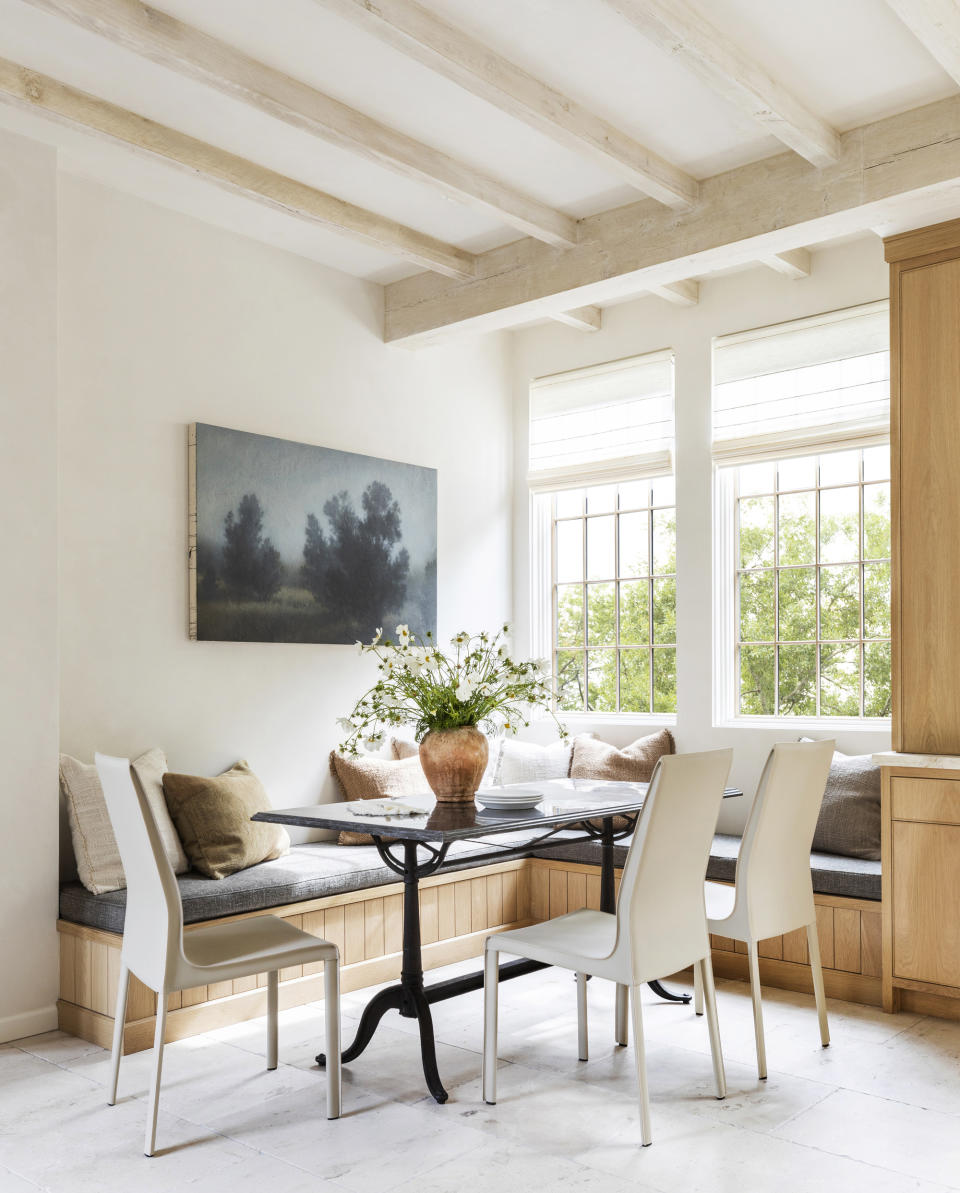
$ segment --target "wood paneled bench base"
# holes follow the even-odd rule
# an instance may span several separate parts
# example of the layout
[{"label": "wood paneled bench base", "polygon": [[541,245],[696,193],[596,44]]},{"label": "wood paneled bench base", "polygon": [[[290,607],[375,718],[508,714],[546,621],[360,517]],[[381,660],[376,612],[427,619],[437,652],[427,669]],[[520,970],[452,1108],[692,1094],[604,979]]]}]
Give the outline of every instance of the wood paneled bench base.
[{"label": "wood paneled bench base", "polygon": [[[527,859],[523,859],[429,877],[419,883],[424,968],[434,968],[479,955],[488,932],[527,924],[529,901]],[[341,988],[346,991],[397,979],[401,969],[402,886],[401,882],[221,919],[218,923],[270,913],[312,934],[336,942],[341,952]],[[60,994],[58,1016],[60,1029],[107,1048],[111,1047],[122,939],[119,935],[60,920]],[[184,991],[169,997],[166,1039],[176,1040],[266,1014],[266,974]],[[123,1048],[128,1053],[152,1047],[157,995],[132,976],[129,990]],[[323,998],[322,964],[311,964],[281,969],[279,996],[282,1010]]]},{"label": "wood paneled bench base", "polygon": [[[599,867],[548,859],[521,859],[471,870],[435,875],[422,881],[420,891],[424,968],[434,968],[480,955],[487,933],[543,920],[583,907],[600,908]],[[316,936],[336,941],[341,953],[344,992],[398,978],[401,964],[402,883],[267,909]],[[59,1021],[60,1029],[107,1048],[111,1046],[121,936],[61,920],[58,924],[61,957]],[[817,895],[816,902],[826,990],[829,996],[870,1005],[881,1005],[880,905],[875,902]],[[266,977],[261,976],[189,990],[169,997],[167,1038],[173,1041],[266,1014]],[[762,981],[767,985],[795,990],[812,991],[804,933],[795,932],[760,943]],[[124,1036],[125,1052],[135,1052],[152,1046],[157,996],[135,979],[131,979]],[[281,970],[280,1005],[284,1009],[323,999],[321,967],[308,965]],[[745,947],[725,938],[712,937],[716,976],[747,980]],[[926,1014],[948,1014],[925,1006]]]},{"label": "wood paneled bench base", "polygon": [[[819,938],[827,996],[868,1005],[881,1006],[881,907],[880,902],[815,894]],[[536,859],[530,861],[531,918],[536,921],[560,915],[582,906],[599,908],[599,875],[596,867],[554,860]],[[804,930],[759,942],[761,981],[764,985],[813,993]],[[715,975],[748,981],[746,945],[725,937],[711,936]]]}]

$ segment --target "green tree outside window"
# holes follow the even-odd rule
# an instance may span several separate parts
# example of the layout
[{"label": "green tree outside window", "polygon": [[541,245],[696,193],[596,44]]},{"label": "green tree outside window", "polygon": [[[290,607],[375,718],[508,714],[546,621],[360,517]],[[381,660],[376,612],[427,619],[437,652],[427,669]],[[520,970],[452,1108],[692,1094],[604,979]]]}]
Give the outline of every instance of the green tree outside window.
[{"label": "green tree outside window", "polygon": [[553,543],[555,564],[553,648],[558,710],[568,712],[674,713],[676,709],[676,524],[672,477],[566,493],[554,500]]},{"label": "green tree outside window", "polygon": [[829,456],[830,475],[838,475],[838,462],[850,471],[848,484],[823,485],[823,467],[809,476],[817,488],[793,492],[790,480],[798,475],[797,460],[783,461],[769,473],[772,492],[737,494],[737,508],[738,712],[747,716],[808,716],[883,717],[890,716],[890,489],[885,461],[888,449],[879,447]]}]

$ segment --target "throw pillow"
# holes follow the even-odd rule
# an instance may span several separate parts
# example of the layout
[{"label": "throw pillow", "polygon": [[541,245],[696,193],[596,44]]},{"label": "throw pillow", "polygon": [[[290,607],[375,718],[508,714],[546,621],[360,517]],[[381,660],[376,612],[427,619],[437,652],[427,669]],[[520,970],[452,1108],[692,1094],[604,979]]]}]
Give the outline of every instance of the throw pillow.
[{"label": "throw pillow", "polygon": [[[501,744],[501,739],[487,736],[488,750],[488,759],[480,785],[483,790],[494,785],[499,759]],[[393,737],[390,742],[393,758],[399,760],[419,755],[419,746],[415,741]]]},{"label": "throw pillow", "polygon": [[812,850],[843,856],[877,861],[881,859],[881,770],[873,763],[870,755],[852,756],[834,752],[812,844]]},{"label": "throw pillow", "polygon": [[164,845],[164,851],[175,873],[184,873],[191,867],[170,815],[163,789],[163,776],[168,770],[167,758],[161,749],[152,749],[132,762],[131,767],[134,777],[147,801]]},{"label": "throw pillow", "polygon": [[571,778],[581,778],[635,782],[649,782],[656,764],[660,757],[675,753],[674,736],[665,729],[640,739],[621,750],[590,735],[579,735],[574,739],[570,774]]},{"label": "throw pillow", "polygon": [[[429,793],[429,788],[417,754],[401,760],[391,760],[375,756],[342,755],[332,750],[330,757],[331,770],[340,785],[347,801]],[[342,831],[338,843],[344,845],[370,844],[373,838],[367,833]]]},{"label": "throw pillow", "polygon": [[562,741],[546,746],[505,738],[501,745],[498,768],[494,784],[498,786],[559,778],[569,777],[572,749],[570,745]]},{"label": "throw pillow", "polygon": [[192,776],[168,772],[163,777],[163,788],[168,806],[193,869],[210,878],[220,879],[264,861],[275,859],[290,850],[290,838],[281,825],[251,821],[252,816],[271,807],[266,791],[245,760],[240,761],[217,777]]},{"label": "throw pillow", "polygon": [[[122,863],[95,765],[83,763],[68,754],[60,754],[60,781],[66,805],[78,876],[83,885],[95,895],[124,888],[126,884]],[[132,762],[131,767],[146,797],[160,833],[168,857],[176,872],[187,870],[188,864],[162,794],[137,774],[139,767],[146,777],[166,769],[166,760],[162,750],[152,749]]]}]

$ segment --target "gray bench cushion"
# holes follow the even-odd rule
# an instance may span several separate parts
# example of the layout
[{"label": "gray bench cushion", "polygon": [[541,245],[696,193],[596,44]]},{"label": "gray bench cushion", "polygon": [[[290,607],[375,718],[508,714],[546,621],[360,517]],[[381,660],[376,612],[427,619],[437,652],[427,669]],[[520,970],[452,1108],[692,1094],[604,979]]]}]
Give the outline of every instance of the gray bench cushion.
[{"label": "gray bench cushion", "polygon": [[[331,843],[295,845],[287,855],[249,868],[217,881],[191,871],[178,876],[185,923],[192,923],[295,903],[400,881],[399,876],[383,864],[374,846],[341,847]],[[115,933],[123,933],[126,893],[123,889],[95,896],[78,882],[65,883],[60,890],[60,918]],[[449,853],[452,862],[445,869],[456,870],[485,863],[471,860],[472,855],[491,853],[498,842],[455,842]]]},{"label": "gray bench cushion", "polygon": [[[814,893],[881,901],[881,862],[817,852],[813,852],[810,857]],[[717,881],[733,882],[741,838],[735,835],[715,834],[706,876]],[[600,842],[590,841],[566,845],[550,846],[539,851],[533,856],[600,865]],[[619,867],[624,864],[629,840],[614,846],[615,864]]]}]

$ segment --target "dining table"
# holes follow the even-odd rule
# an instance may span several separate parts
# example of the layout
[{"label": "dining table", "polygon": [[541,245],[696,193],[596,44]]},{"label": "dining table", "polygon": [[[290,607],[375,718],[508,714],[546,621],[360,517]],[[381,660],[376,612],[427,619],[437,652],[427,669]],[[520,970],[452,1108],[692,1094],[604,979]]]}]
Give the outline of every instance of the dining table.
[{"label": "dining table", "polygon": [[[394,800],[343,802],[257,812],[252,819],[290,826],[368,833],[385,865],[403,879],[402,959],[400,981],[379,990],[365,1006],[353,1042],[342,1052],[342,1063],[354,1062],[366,1049],[384,1015],[391,1010],[418,1021],[422,1067],[428,1090],[439,1104],[448,1098],[438,1070],[431,1005],[483,988],[483,970],[425,984],[421,944],[419,881],[444,869],[471,867],[517,859],[552,845],[600,842],[600,910],[615,913],[615,843],[631,836],[643,806],[648,783],[568,778],[510,784],[500,790],[533,789],[542,797],[533,808],[497,810],[473,801],[458,803],[438,802],[432,794],[405,795]],[[546,967],[544,963],[521,959],[499,964],[499,981],[509,980]],[[691,995],[671,991],[658,980],[648,984],[659,997],[688,1005]],[[451,851],[460,841],[477,848],[469,852]],[[739,789],[728,788],[724,798],[743,796]],[[402,806],[402,814],[379,809]],[[317,1063],[324,1068],[326,1055],[319,1053]]]}]

